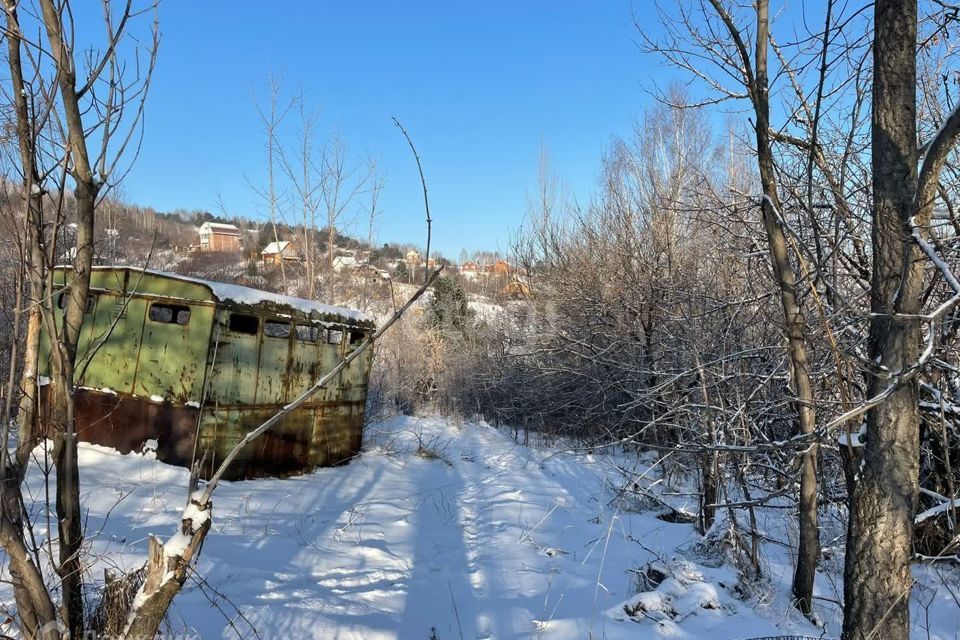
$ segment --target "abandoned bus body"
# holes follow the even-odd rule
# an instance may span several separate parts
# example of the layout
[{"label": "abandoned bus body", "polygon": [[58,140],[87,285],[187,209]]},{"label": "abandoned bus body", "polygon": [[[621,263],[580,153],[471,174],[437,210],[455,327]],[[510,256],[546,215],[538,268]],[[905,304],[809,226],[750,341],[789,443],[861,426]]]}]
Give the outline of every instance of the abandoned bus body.
[{"label": "abandoned bus body", "polygon": [[[79,439],[129,452],[151,443],[161,461],[187,467],[202,460],[200,474],[207,478],[233,447],[247,434],[320,379],[375,329],[372,321],[359,312],[247,288],[129,267],[95,267],[78,351],[75,378],[75,423]],[[372,355],[370,349],[344,369],[334,381],[244,449],[226,475],[233,479],[269,475],[284,475],[345,462],[359,452]],[[57,311],[73,274],[70,269],[54,270]],[[49,373],[50,339],[43,335],[40,372]],[[40,429],[45,432],[47,410],[42,410]],[[41,392],[42,407],[49,394]]]}]

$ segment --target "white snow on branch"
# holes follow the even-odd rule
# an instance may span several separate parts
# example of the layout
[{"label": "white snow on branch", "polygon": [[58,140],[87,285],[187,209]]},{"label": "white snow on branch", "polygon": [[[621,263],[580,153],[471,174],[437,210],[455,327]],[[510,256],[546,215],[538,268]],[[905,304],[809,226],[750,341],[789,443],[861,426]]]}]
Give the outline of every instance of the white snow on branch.
[{"label": "white snow on branch", "polygon": [[922,512],[915,517],[915,523],[918,524],[924,521],[948,511],[953,508],[960,507],[960,498],[954,498],[954,499],[943,502]]},{"label": "white snow on branch", "polygon": [[857,432],[843,432],[838,435],[837,442],[844,447],[849,446],[854,448],[863,447],[865,446],[864,436],[866,435],[866,426],[864,426]]}]

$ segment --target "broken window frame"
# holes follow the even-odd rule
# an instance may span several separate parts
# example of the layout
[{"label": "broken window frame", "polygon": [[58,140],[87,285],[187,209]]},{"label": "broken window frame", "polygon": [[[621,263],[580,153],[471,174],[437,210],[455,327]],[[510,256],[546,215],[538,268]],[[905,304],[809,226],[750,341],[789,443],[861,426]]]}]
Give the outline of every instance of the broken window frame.
[{"label": "broken window frame", "polygon": [[239,312],[230,312],[227,322],[226,330],[231,333],[239,335],[243,335],[256,336],[260,330],[260,318],[255,315]]},{"label": "broken window frame", "polygon": [[[93,309],[95,305],[95,294],[88,294],[84,311],[84,313],[90,313]],[[69,289],[65,289],[57,296],[57,307],[62,310],[64,307],[65,296],[69,295]]]},{"label": "broken window frame", "polygon": [[314,344],[320,342],[323,335],[323,328],[314,325],[302,324],[297,324],[295,327],[296,339],[300,342],[304,342]]},{"label": "broken window frame", "polygon": [[263,336],[270,338],[288,340],[293,330],[290,321],[273,318],[263,320]]},{"label": "broken window frame", "polygon": [[[189,306],[183,305],[172,304],[161,302],[152,302],[148,310],[148,319],[154,323],[184,326],[188,325],[192,315],[192,311]],[[154,312],[155,308],[159,311],[170,310],[170,315],[169,319],[164,319],[160,317],[155,317]]]}]

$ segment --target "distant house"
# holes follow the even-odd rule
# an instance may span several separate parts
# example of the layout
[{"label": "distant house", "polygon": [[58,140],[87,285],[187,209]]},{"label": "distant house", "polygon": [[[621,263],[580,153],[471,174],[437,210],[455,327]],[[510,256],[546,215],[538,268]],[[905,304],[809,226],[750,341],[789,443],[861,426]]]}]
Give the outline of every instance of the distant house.
[{"label": "distant house", "polygon": [[391,277],[389,272],[381,269],[376,268],[368,264],[363,264],[354,268],[352,271],[368,283],[375,284],[391,281]]},{"label": "distant house", "polygon": [[359,266],[360,263],[356,257],[352,255],[343,255],[334,257],[333,262],[333,270],[336,272],[353,269]]},{"label": "distant house", "polygon": [[482,275],[482,268],[476,261],[465,261],[460,268],[460,272],[464,279],[469,280],[475,280]]},{"label": "distant house", "polygon": [[261,261],[266,264],[279,264],[283,261],[300,261],[297,244],[291,241],[275,241],[268,244],[261,252]]},{"label": "distant house", "polygon": [[241,232],[235,225],[213,222],[205,222],[199,228],[200,243],[198,247],[199,251],[222,252],[236,252],[241,251]]},{"label": "distant house", "polygon": [[508,262],[499,258],[493,264],[485,265],[484,270],[488,273],[496,277],[500,277],[505,278],[515,273],[516,269]]}]

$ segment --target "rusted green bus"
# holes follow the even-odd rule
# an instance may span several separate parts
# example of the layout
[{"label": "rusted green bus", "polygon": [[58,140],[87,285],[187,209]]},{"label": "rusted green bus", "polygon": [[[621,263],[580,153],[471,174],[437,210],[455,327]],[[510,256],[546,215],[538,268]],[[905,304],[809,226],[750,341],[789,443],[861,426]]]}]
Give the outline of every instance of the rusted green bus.
[{"label": "rusted green bus", "polygon": [[[255,428],[332,369],[376,328],[372,320],[359,312],[247,288],[130,267],[95,267],[77,356],[75,423],[80,440],[112,447],[124,453],[152,446],[161,461],[188,467],[202,460],[201,474],[207,476],[247,432]],[[369,349],[341,372],[337,379],[246,448],[232,465],[227,477],[236,478],[289,474],[344,462],[360,452],[365,403],[372,355]],[[73,275],[70,269],[57,269],[54,274],[57,310]],[[50,339],[45,335],[42,342],[40,372],[45,375],[49,367]]]}]

